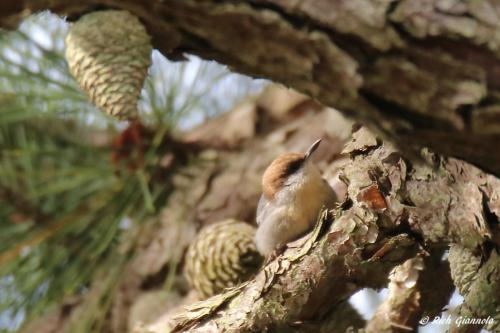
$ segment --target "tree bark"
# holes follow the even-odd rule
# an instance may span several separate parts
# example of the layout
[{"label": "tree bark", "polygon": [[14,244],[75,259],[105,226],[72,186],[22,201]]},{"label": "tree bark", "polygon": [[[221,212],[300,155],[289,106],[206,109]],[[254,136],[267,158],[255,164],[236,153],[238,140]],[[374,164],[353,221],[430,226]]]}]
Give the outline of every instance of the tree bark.
[{"label": "tree bark", "polygon": [[[489,200],[500,184],[497,178],[488,176],[475,167],[453,159],[443,159],[424,151],[423,156],[429,163],[412,163],[404,159],[392,145],[380,141],[363,127],[355,133],[343,152],[351,155],[351,161],[343,167],[339,178],[346,184],[348,196],[342,206],[331,215],[324,215],[314,230],[300,246],[291,245],[285,253],[270,263],[250,282],[240,287],[191,306],[188,311],[177,316],[174,321],[173,332],[189,331],[194,332],[227,331],[231,332],[280,331],[294,323],[321,319],[321,315],[335,310],[335,306],[358,290],[366,287],[379,288],[386,284],[389,271],[407,259],[412,260],[396,269],[392,284],[393,292],[367,327],[370,332],[394,332],[416,329],[420,317],[424,311],[435,313],[446,303],[451,292],[449,270],[437,269],[439,262],[414,258],[419,242],[428,249],[439,248],[441,244],[456,243],[475,254],[483,248],[485,240],[494,238],[488,220],[480,215],[498,204],[497,199]],[[500,300],[496,289],[499,285],[497,254],[492,254],[478,276],[474,296],[462,306],[474,309],[466,313],[470,316],[495,317]],[[425,279],[431,270],[445,284],[446,291],[434,301],[426,290],[420,299],[420,289],[425,280],[429,286],[429,278]],[[410,288],[398,286],[398,279],[410,284]],[[377,316],[389,315],[383,326]]]},{"label": "tree bark", "polygon": [[23,15],[49,9],[72,20],[91,10],[110,8],[126,9],[142,19],[153,39],[154,46],[170,58],[179,59],[185,53],[191,53],[226,64],[237,71],[257,77],[266,77],[306,93],[327,105],[335,107],[396,142],[404,152],[415,152],[424,145],[443,155],[459,157],[500,176],[500,155],[496,152],[500,137],[500,44],[499,3],[489,0],[468,1],[412,0],[298,1],[269,0],[203,1],[82,0],[78,2],[34,0],[4,0],[0,6],[0,24],[13,27]]}]

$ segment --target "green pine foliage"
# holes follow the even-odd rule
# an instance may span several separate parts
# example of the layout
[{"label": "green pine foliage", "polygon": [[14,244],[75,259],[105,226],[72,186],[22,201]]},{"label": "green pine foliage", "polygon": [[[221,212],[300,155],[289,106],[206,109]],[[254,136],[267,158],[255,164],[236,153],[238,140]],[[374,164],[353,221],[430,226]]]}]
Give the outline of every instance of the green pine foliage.
[{"label": "green pine foliage", "polygon": [[[113,147],[111,141],[128,125],[110,118],[90,104],[69,74],[64,57],[64,37],[68,29],[68,24],[52,15],[46,13],[29,18],[16,32],[0,32],[0,331],[17,330],[21,321],[29,320],[56,305],[67,296],[88,292],[96,276],[102,276],[103,291],[74,332],[99,331],[118,279],[134,251],[134,245],[142,226],[154,216],[172,189],[167,181],[155,182],[154,177],[160,167],[157,162],[163,137],[175,135],[180,129],[192,126],[227,109],[239,99],[264,85],[230,73],[221,66],[194,58],[189,62],[171,64],[157,52],[153,52],[153,64],[139,103],[141,121],[152,130],[153,138],[144,155],[144,162],[131,170],[112,162]],[[238,85],[239,90],[230,89]]]}]

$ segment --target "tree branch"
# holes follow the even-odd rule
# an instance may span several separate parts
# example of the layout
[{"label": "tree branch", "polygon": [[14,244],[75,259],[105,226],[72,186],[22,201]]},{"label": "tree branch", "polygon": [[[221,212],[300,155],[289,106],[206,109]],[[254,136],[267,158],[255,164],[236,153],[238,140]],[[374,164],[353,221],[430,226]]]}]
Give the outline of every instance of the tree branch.
[{"label": "tree branch", "polygon": [[[354,133],[352,140],[343,151],[350,154],[352,161],[344,166],[340,178],[346,183],[348,196],[335,215],[323,215],[315,229],[307,238],[289,245],[285,253],[270,263],[251,281],[226,293],[196,304],[177,317],[175,331],[203,332],[210,329],[245,332],[283,329],[295,323],[320,319],[355,292],[364,287],[380,288],[386,284],[389,271],[405,260],[414,256],[420,239],[425,242],[428,249],[441,248],[442,243],[458,242],[471,249],[481,248],[489,232],[488,222],[477,217],[483,209],[483,193],[469,190],[469,186],[482,186],[485,192],[492,184],[485,181],[485,175],[475,168],[460,161],[441,159],[426,151],[423,156],[433,160],[433,165],[422,163],[411,164],[403,159],[391,145],[383,144],[363,128]],[[426,274],[417,273],[422,279],[416,290],[409,290],[408,297],[403,297],[403,303],[415,305],[415,311],[407,314],[399,328],[404,326],[415,327],[417,321],[424,310],[434,314],[441,309],[450,293],[449,283],[445,292],[434,300],[419,303],[419,292],[427,294],[424,287],[431,283]],[[398,268],[406,278],[416,267],[411,261],[407,266]],[[439,266],[435,258],[428,261],[429,268]],[[418,201],[416,196],[427,196],[425,204]],[[432,269],[446,277],[448,271]],[[490,178],[490,182],[497,182],[496,178]]]},{"label": "tree branch", "polygon": [[[375,228],[370,230],[364,219],[356,216],[356,212],[351,211],[335,219],[334,224],[325,235],[323,230],[332,220],[332,216],[324,215],[320,220],[314,232],[310,234],[303,246],[288,249],[283,255],[269,264],[250,282],[225,294],[218,295],[203,302],[193,305],[187,313],[178,316],[177,323],[172,332],[179,332],[187,329],[191,332],[203,332],[212,327],[220,331],[232,331],[245,332],[283,329],[287,326],[320,318],[359,289],[366,286],[381,287],[385,284],[387,274],[394,265],[414,254],[416,249],[415,242],[405,234],[389,238],[386,243],[375,243],[378,232]],[[363,254],[362,244],[372,244],[376,247],[384,247],[390,243],[391,249],[386,256],[374,257]]]},{"label": "tree branch", "polygon": [[390,275],[389,294],[386,300],[380,305],[375,314],[366,327],[366,332],[388,333],[417,331],[419,320],[424,314],[432,318],[441,313],[442,309],[448,302],[454,288],[451,280],[449,266],[442,260],[443,250],[439,250],[427,256],[420,254],[395,268]]}]

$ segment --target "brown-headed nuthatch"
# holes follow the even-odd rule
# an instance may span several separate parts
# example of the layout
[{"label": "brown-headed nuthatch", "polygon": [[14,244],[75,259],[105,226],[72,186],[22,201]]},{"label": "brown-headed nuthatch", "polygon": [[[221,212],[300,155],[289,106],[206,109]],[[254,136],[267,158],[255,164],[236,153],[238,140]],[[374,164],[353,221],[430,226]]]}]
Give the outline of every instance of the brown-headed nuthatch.
[{"label": "brown-headed nuthatch", "polygon": [[276,249],[298,238],[314,226],[322,207],[331,208],[337,200],[335,192],[322,177],[319,168],[309,159],[322,140],[316,140],[305,153],[286,153],[276,158],[265,171],[262,180],[263,193],[258,204],[256,216],[258,227],[255,238],[257,249],[262,255],[269,255]]}]

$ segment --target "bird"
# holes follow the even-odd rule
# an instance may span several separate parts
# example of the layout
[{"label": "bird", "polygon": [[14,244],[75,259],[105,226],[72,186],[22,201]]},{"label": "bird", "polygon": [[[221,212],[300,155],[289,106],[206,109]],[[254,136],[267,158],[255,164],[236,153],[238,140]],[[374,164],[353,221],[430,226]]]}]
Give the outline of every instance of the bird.
[{"label": "bird", "polygon": [[333,208],[338,200],[334,191],[323,177],[318,167],[312,162],[311,157],[321,143],[320,138],[309,147],[305,153],[285,153],[274,159],[264,172],[262,179],[262,194],[258,203],[256,214],[257,230],[255,236],[255,241],[257,249],[263,256],[268,257],[290,242],[297,239],[311,229],[315,224],[322,207]]},{"label": "bird", "polygon": [[234,219],[226,219],[203,227],[188,248],[185,258],[184,274],[189,285],[196,293],[200,300],[212,296],[249,279],[260,268],[263,258],[257,250],[254,242],[255,228],[248,223]]}]

